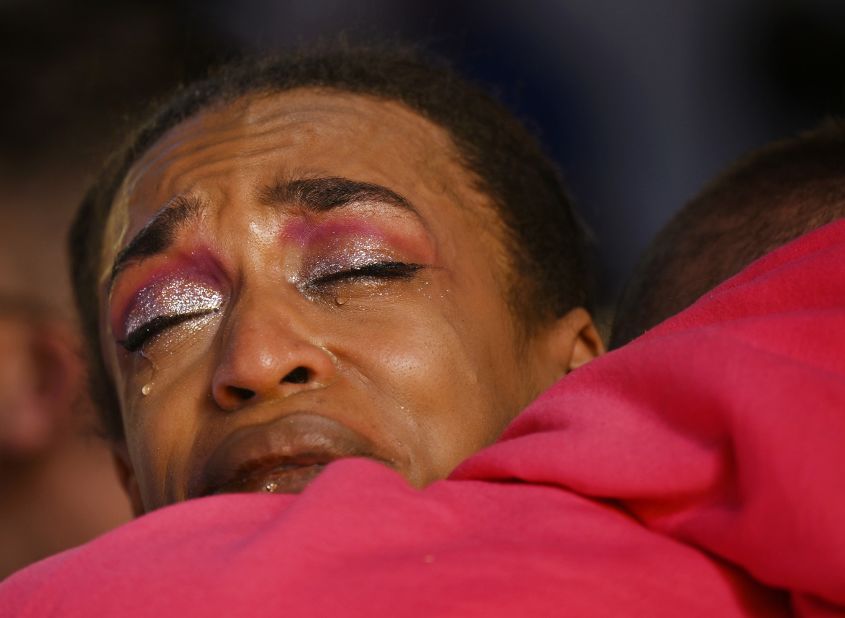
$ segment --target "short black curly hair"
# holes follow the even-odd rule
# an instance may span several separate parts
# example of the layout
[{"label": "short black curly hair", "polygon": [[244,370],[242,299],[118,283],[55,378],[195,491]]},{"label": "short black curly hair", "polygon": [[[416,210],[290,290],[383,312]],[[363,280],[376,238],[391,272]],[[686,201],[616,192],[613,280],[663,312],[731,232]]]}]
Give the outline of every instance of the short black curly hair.
[{"label": "short black curly hair", "polygon": [[642,257],[618,304],[609,347],[617,348],[691,305],[704,294],[740,271],[756,259],[805,233],[845,216],[845,121],[830,118],[812,131],[767,145],[739,159],[674,216],[651,243]]},{"label": "short black curly hair", "polygon": [[394,45],[357,47],[336,44],[274,57],[241,60],[222,67],[206,79],[182,87],[133,134],[125,147],[116,153],[85,196],[73,224],[69,240],[72,284],[91,358],[92,394],[100,409],[106,434],[113,439],[121,439],[123,430],[114,390],[107,376],[99,350],[98,281],[105,225],[116,193],[133,164],[170,129],[207,108],[232,102],[248,94],[285,92],[296,88],[311,87],[365,95],[399,102],[448,131],[465,168],[472,173],[479,189],[492,200],[504,225],[506,245],[510,252],[512,281],[511,304],[524,325],[536,324],[578,306],[590,307],[592,284],[585,230],[575,213],[559,172],[527,129],[492,97],[460,77],[443,62],[413,48]]}]

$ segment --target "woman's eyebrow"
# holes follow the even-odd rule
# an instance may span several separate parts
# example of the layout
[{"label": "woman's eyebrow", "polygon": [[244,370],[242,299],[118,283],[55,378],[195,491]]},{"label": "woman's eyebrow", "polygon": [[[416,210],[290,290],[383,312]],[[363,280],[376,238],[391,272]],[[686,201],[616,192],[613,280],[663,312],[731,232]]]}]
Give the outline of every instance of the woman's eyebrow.
[{"label": "woman's eyebrow", "polygon": [[108,287],[110,289],[119,273],[130,264],[158,254],[166,250],[170,245],[180,229],[184,228],[188,223],[194,221],[200,217],[206,208],[206,202],[195,196],[177,196],[171,200],[154,215],[151,219],[131,240],[117,255],[111,269]]},{"label": "woman's eyebrow", "polygon": [[[262,188],[259,193],[259,200],[266,205],[297,205],[319,213],[346,206],[376,202],[389,205],[411,213],[421,220],[419,213],[409,200],[388,188],[378,184],[356,181],[340,176],[280,181]],[[196,196],[177,196],[160,209],[117,255],[112,267],[108,285],[109,290],[120,272],[130,264],[161,253],[169,247],[179,231],[189,223],[200,217],[208,204]]]},{"label": "woman's eyebrow", "polygon": [[357,181],[341,177],[322,177],[306,179],[282,180],[264,187],[259,193],[259,200],[266,205],[297,205],[319,213],[344,206],[376,202],[396,207],[420,217],[419,213],[407,198],[386,187],[377,184]]}]

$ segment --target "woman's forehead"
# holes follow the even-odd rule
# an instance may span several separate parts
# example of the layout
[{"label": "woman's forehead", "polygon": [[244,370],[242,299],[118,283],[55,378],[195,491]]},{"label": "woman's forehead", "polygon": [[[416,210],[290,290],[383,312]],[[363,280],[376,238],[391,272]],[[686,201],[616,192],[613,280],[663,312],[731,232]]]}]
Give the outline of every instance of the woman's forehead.
[{"label": "woman's forehead", "polygon": [[[375,148],[401,144],[402,150],[408,153],[424,154],[427,159],[449,158],[454,162],[458,157],[452,141],[445,130],[398,102],[369,96],[337,91],[302,88],[281,93],[247,95],[233,102],[203,110],[172,128],[151,146],[129,171],[123,184],[130,190],[147,176],[160,177],[181,161],[190,162],[206,153],[212,153],[228,148],[255,149],[255,154],[296,146],[304,147],[321,145],[337,150],[358,150],[364,143],[368,148],[348,163],[373,164],[374,159],[368,156]],[[305,161],[290,161],[293,166],[302,166]],[[354,149],[349,142],[356,142]]]},{"label": "woman's forehead", "polygon": [[479,201],[472,175],[467,172],[447,131],[398,102],[351,93],[303,88],[282,93],[249,95],[235,101],[201,111],[164,134],[131,168],[115,198],[104,236],[101,282],[109,276],[109,266],[127,238],[138,232],[150,218],[176,196],[200,189],[218,191],[218,195],[231,191],[255,190],[279,177],[340,176],[382,184],[402,194],[419,191],[428,195],[450,193],[450,200],[458,205]]}]

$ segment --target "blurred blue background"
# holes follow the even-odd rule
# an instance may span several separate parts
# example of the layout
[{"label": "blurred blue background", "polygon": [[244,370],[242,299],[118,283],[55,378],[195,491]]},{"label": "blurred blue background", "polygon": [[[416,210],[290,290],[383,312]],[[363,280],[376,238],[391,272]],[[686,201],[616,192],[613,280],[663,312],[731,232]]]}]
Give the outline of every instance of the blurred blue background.
[{"label": "blurred blue background", "polygon": [[601,290],[609,307],[635,260],[657,229],[727,163],[748,149],[813,126],[825,116],[842,112],[845,94],[845,3],[838,0],[658,0],[461,1],[375,0],[348,3],[340,0],[119,2],[0,0],[0,91],[4,114],[0,114],[0,242],[3,246],[2,285],[42,295],[49,288],[62,303],[64,283],[58,282],[61,236],[83,186],[143,104],[180,81],[202,74],[206,66],[248,51],[279,49],[344,32],[352,42],[389,37],[422,43],[452,59],[462,72],[488,86],[539,133],[542,142],[561,166],[581,212],[595,233],[602,271]]}]

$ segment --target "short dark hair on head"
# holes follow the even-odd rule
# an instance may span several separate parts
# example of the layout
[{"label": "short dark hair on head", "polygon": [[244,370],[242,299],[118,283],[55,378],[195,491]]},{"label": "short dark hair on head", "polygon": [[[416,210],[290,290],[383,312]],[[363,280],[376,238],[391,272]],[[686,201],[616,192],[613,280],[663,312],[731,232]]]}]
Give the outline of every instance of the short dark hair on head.
[{"label": "short dark hair on head", "polygon": [[399,102],[448,131],[464,166],[474,177],[478,189],[489,196],[502,221],[511,260],[511,304],[527,330],[549,318],[562,315],[575,306],[590,306],[591,279],[586,252],[585,233],[573,210],[559,172],[532,135],[505,108],[480,89],[464,81],[441,62],[411,48],[391,45],[358,47],[335,45],[276,57],[241,61],[224,67],[205,80],[180,88],[112,159],[83,200],[71,230],[70,245],[72,283],[90,353],[93,395],[102,412],[106,433],[113,438],[122,438],[123,432],[114,390],[107,377],[99,349],[98,284],[104,229],[117,190],[133,164],[170,129],[203,110],[252,94],[283,92],[297,88],[312,87],[366,95]]},{"label": "short dark hair on head", "polygon": [[618,305],[609,347],[619,347],[692,304],[705,293],[739,272],[754,260],[807,232],[845,216],[845,122],[830,119],[816,129],[793,138],[773,143],[745,156],[718,177],[676,215],[660,232],[644,254]]}]

